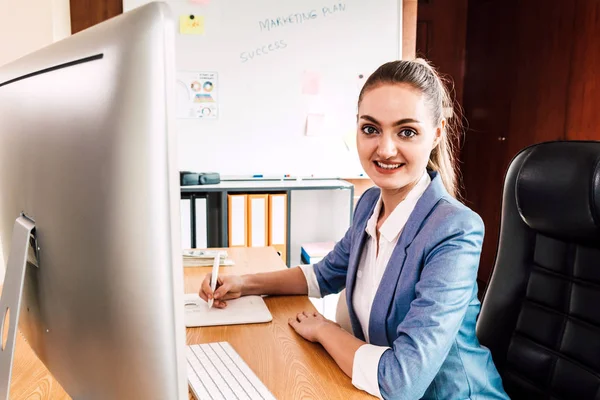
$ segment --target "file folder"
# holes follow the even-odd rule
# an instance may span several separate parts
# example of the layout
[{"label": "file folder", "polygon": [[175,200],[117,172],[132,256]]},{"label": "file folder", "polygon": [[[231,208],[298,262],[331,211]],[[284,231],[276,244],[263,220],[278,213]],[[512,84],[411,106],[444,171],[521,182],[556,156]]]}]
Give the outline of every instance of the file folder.
[{"label": "file folder", "polygon": [[268,231],[269,245],[275,248],[282,257],[283,261],[287,263],[286,255],[287,235],[287,194],[271,194],[269,197],[269,227]]},{"label": "file folder", "polygon": [[195,237],[196,241],[195,246],[197,248],[208,248],[208,243],[207,206],[207,198],[195,198],[195,230],[196,234]]},{"label": "file folder", "polygon": [[248,195],[248,212],[249,216],[248,223],[248,247],[262,247],[267,246],[268,240],[268,195],[264,194],[265,195]]},{"label": "file folder", "polygon": [[228,195],[228,227],[229,247],[245,247],[248,245],[247,234],[247,216],[248,214],[247,195],[242,194],[240,195]]},{"label": "file folder", "polygon": [[192,230],[191,223],[191,199],[181,199],[180,204],[181,230],[181,239],[182,249],[188,249],[192,247],[192,238],[191,234]]}]

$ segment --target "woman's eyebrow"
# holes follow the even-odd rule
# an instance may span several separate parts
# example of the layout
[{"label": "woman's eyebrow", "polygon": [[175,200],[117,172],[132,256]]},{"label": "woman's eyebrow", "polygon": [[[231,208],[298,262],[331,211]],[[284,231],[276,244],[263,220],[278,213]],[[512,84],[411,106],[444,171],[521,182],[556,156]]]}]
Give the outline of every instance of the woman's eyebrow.
[{"label": "woman's eyebrow", "polygon": [[[404,118],[393,123],[392,126],[396,126],[403,125],[409,123],[419,123],[421,122],[413,118]],[[364,119],[378,125],[380,125],[379,121],[373,117],[368,115],[362,115],[361,114],[360,119]]]}]

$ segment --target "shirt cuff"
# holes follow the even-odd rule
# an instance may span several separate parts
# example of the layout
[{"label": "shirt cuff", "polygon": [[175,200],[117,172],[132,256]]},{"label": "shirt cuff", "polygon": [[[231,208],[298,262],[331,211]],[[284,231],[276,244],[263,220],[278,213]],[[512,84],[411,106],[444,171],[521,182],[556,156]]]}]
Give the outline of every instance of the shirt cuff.
[{"label": "shirt cuff", "polygon": [[359,389],[363,390],[374,396],[382,399],[378,381],[378,371],[380,359],[384,352],[390,349],[390,347],[378,346],[370,344],[364,344],[356,352],[354,358],[352,372],[352,384]]},{"label": "shirt cuff", "polygon": [[314,271],[314,267],[311,263],[311,265],[301,265],[299,266],[304,274],[307,282],[308,290],[308,296],[315,298],[322,298],[319,286],[316,275]]}]

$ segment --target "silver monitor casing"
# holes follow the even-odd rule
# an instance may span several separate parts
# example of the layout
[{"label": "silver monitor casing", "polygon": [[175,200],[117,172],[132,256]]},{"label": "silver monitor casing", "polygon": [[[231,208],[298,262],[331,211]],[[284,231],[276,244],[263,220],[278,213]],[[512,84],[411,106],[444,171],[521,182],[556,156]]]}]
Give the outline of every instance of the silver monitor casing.
[{"label": "silver monitor casing", "polygon": [[4,253],[8,259],[13,225],[22,212],[35,222],[39,267],[27,267],[19,327],[34,351],[73,399],[187,399],[183,294],[183,271],[181,254],[176,136],[172,127],[175,74],[174,38],[175,26],[168,7],[162,3],[151,3],[72,36],[0,68],[0,232]]}]

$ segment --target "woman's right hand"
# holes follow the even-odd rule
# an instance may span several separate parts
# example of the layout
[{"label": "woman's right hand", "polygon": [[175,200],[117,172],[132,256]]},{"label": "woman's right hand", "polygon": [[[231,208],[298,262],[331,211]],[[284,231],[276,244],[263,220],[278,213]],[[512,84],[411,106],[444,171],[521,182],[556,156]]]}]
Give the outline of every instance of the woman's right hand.
[{"label": "woman's right hand", "polygon": [[207,273],[201,285],[199,295],[203,300],[207,301],[211,298],[214,298],[213,306],[220,308],[225,308],[227,305],[227,300],[235,299],[241,297],[243,285],[243,277],[236,275],[229,275],[219,276],[217,279],[217,284],[215,292],[213,294],[211,287],[211,279],[212,275],[211,273]]}]

